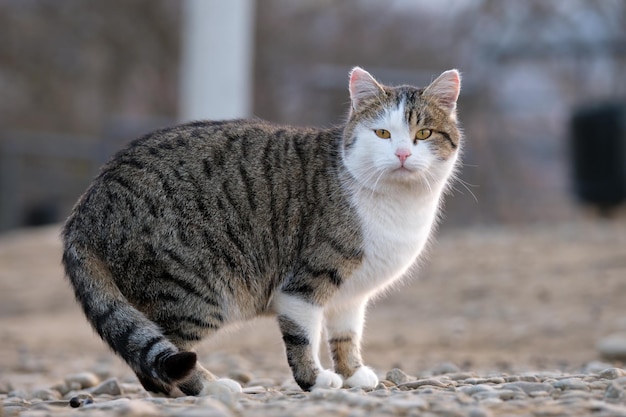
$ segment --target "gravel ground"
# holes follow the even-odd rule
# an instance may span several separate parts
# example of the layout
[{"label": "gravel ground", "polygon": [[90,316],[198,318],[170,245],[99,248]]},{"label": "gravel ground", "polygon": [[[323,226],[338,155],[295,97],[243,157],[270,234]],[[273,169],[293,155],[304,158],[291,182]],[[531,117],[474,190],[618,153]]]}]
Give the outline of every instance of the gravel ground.
[{"label": "gravel ground", "polygon": [[85,322],[62,275],[57,226],[0,235],[0,417],[62,415],[179,416],[344,415],[497,416],[626,416],[626,309],[623,301],[626,294],[626,220],[601,222],[583,221],[576,223],[522,227],[477,228],[443,231],[430,250],[429,260],[420,267],[417,276],[372,305],[365,333],[364,357],[377,371],[382,383],[374,390],[318,390],[305,394],[294,384],[286,363],[277,327],[271,319],[262,319],[224,333],[199,347],[200,360],[215,373],[241,381],[244,394],[217,393],[205,398],[184,397],[173,399],[152,397],[143,390],[127,367],[110,353]]}]

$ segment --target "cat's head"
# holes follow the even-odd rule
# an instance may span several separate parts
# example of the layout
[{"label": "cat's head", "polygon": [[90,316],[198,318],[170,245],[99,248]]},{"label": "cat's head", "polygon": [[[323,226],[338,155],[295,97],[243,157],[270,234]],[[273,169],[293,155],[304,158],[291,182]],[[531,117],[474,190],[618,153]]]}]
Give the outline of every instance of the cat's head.
[{"label": "cat's head", "polygon": [[349,86],[351,101],[351,109],[344,132],[343,155],[345,166],[360,185],[367,188],[383,190],[393,184],[421,185],[429,189],[442,187],[453,171],[460,150],[462,135],[457,123],[456,103],[460,90],[460,73],[455,70],[445,71],[426,88],[418,88],[409,86],[391,87],[381,85],[366,71],[356,66],[351,72]]}]

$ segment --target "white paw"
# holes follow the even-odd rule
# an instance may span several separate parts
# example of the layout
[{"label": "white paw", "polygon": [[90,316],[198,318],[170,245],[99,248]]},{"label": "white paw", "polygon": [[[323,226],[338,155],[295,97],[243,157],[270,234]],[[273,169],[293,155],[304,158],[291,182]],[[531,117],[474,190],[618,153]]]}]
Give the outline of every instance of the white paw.
[{"label": "white paw", "polygon": [[242,388],[240,384],[232,379],[223,378],[212,381],[204,381],[203,388],[199,394],[199,396],[216,395],[227,393],[242,393]]},{"label": "white paw", "polygon": [[361,366],[354,374],[345,381],[345,385],[351,388],[356,387],[371,389],[375,388],[378,384],[379,380],[377,376],[371,368],[365,366]]},{"label": "white paw", "polygon": [[329,370],[321,370],[317,376],[315,384],[310,389],[323,388],[341,388],[343,383],[341,376]]}]

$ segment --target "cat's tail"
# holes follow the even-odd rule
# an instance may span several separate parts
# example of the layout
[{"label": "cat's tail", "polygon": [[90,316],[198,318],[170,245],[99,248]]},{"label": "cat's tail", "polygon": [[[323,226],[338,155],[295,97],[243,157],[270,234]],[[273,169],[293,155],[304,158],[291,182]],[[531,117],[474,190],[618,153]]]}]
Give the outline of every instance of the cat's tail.
[{"label": "cat's tail", "polygon": [[116,285],[108,268],[96,255],[76,242],[68,242],[66,234],[63,261],[67,275],[74,288],[76,298],[80,303],[87,318],[101,338],[120,356],[126,361],[139,377],[141,382],[148,390],[168,394],[171,384],[186,377],[193,369],[197,360],[195,352],[181,351],[165,337],[159,326],[130,304]]}]

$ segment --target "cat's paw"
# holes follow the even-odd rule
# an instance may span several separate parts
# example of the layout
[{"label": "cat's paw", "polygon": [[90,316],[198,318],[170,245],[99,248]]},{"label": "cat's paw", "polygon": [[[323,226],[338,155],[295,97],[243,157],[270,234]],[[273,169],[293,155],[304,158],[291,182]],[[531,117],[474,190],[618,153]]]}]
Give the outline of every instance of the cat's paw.
[{"label": "cat's paw", "polygon": [[379,380],[377,376],[372,369],[366,366],[361,366],[353,375],[345,380],[344,385],[351,388],[356,387],[367,389],[371,389],[375,388],[378,384]]},{"label": "cat's paw", "polygon": [[315,383],[311,388],[311,390],[318,388],[341,388],[343,384],[343,380],[339,375],[329,370],[320,370]]},{"label": "cat's paw", "polygon": [[242,389],[241,385],[237,382],[231,379],[223,378],[212,381],[203,381],[203,387],[198,395],[201,396],[214,395],[222,393],[241,393]]}]

